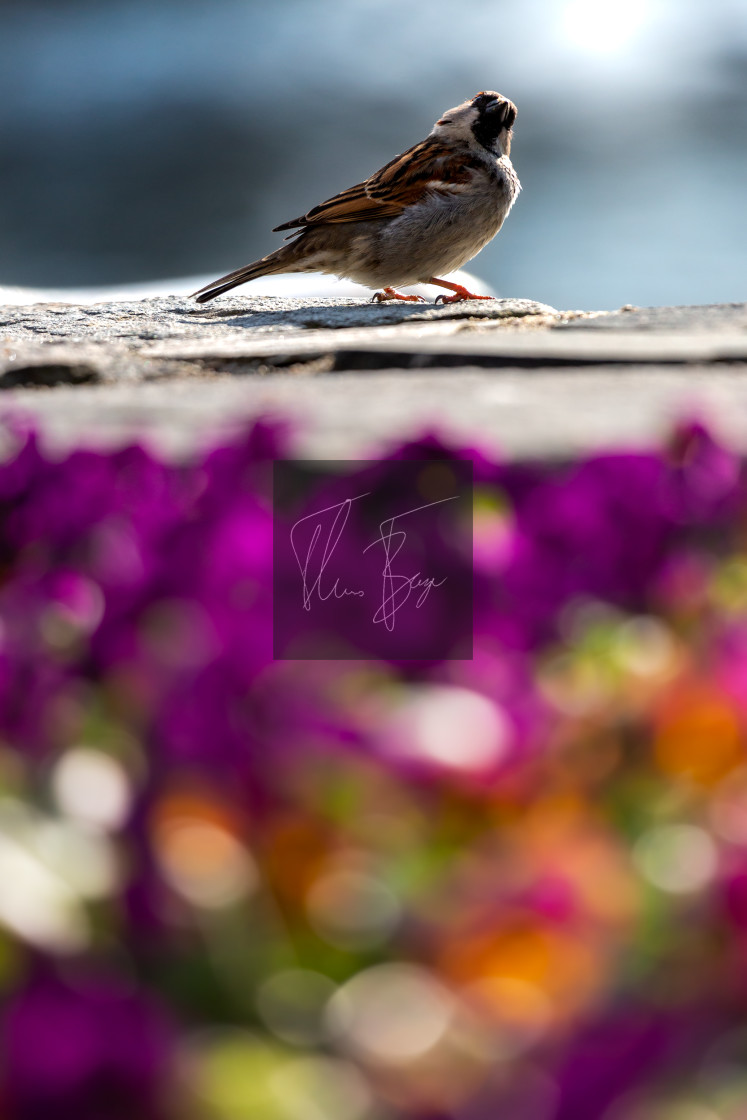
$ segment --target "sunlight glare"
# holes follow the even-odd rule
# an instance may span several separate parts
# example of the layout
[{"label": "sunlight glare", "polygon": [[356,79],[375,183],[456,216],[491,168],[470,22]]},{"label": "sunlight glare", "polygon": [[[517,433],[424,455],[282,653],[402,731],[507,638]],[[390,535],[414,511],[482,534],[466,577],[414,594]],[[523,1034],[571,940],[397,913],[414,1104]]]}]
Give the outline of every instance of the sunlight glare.
[{"label": "sunlight glare", "polygon": [[562,32],[567,41],[582,51],[593,54],[600,53],[607,55],[624,51],[636,36],[646,21],[649,7],[645,0],[629,0],[624,4],[617,0],[568,0],[562,15]]}]

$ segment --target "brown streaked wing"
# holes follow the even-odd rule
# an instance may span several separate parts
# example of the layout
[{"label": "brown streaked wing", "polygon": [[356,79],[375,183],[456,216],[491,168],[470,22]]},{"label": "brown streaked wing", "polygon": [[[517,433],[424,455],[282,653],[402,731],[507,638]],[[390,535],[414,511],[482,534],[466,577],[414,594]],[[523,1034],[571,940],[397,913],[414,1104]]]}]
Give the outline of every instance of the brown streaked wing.
[{"label": "brown streaked wing", "polygon": [[401,212],[402,205],[391,206],[368,196],[365,182],[344,191],[314,207],[302,217],[275,227],[274,232],[315,224],[350,222],[365,219],[393,216]]},{"label": "brown streaked wing", "polygon": [[469,155],[459,155],[436,139],[430,137],[393,159],[365,182],[352,187],[313,208],[304,216],[274,228],[278,231],[315,224],[338,223],[395,216],[420,199],[433,181],[457,184],[467,182],[477,164]]},{"label": "brown streaked wing", "polygon": [[366,185],[367,192],[371,197],[383,199],[401,199],[407,202],[413,201],[427,189],[432,182],[459,184],[468,182],[473,171],[480,163],[466,152],[459,152],[445,145],[435,137],[429,137],[393,160],[369,179]]}]

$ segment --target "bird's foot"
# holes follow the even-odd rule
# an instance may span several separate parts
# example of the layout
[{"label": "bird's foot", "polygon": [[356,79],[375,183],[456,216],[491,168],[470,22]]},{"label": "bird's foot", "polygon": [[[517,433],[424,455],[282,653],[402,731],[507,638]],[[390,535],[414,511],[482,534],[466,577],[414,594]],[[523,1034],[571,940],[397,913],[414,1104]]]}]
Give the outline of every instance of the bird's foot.
[{"label": "bird's foot", "polygon": [[416,295],[408,295],[397,292],[393,287],[387,287],[381,291],[376,292],[372,298],[371,302],[375,302],[379,303],[391,300],[396,300],[410,302],[426,302],[423,297]]},{"label": "bird's foot", "polygon": [[443,286],[451,290],[455,294],[447,296],[442,293],[437,296],[435,302],[437,303],[442,302],[446,304],[461,302],[465,300],[489,300],[496,297],[471,293],[464,287],[460,285],[433,277],[428,282],[432,284]]},{"label": "bird's foot", "polygon": [[496,297],[485,295],[477,295],[464,290],[464,292],[458,292],[448,297],[442,293],[435,298],[435,303],[451,304],[461,302],[467,300],[491,300]]}]

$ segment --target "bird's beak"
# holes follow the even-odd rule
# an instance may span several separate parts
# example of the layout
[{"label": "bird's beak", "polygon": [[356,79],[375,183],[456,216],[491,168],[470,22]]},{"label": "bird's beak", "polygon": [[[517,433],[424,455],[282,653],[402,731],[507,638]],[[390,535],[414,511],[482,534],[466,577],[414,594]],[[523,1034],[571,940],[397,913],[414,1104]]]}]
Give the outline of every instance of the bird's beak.
[{"label": "bird's beak", "polygon": [[511,101],[505,101],[502,106],[503,127],[507,129],[512,128],[516,118],[517,112],[516,108]]},{"label": "bird's beak", "polygon": [[517,110],[513,103],[508,100],[501,100],[495,99],[486,106],[484,110],[485,114],[490,114],[491,118],[497,120],[502,128],[511,129],[516,118]]}]

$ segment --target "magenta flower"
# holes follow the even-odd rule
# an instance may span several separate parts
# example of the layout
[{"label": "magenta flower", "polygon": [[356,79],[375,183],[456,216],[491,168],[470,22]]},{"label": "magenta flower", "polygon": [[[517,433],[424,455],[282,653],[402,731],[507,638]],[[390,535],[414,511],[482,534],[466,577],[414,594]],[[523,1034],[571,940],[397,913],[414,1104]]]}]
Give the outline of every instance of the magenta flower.
[{"label": "magenta flower", "polygon": [[128,1120],[136,1115],[146,1120],[162,1120],[168,1115],[165,1091],[169,1081],[172,1042],[166,1018],[153,997],[139,992],[117,977],[101,978],[93,972],[83,978],[62,980],[49,973],[39,975],[13,998],[5,1014],[5,1092],[13,1120],[44,1120],[53,1115],[65,1120]]}]

